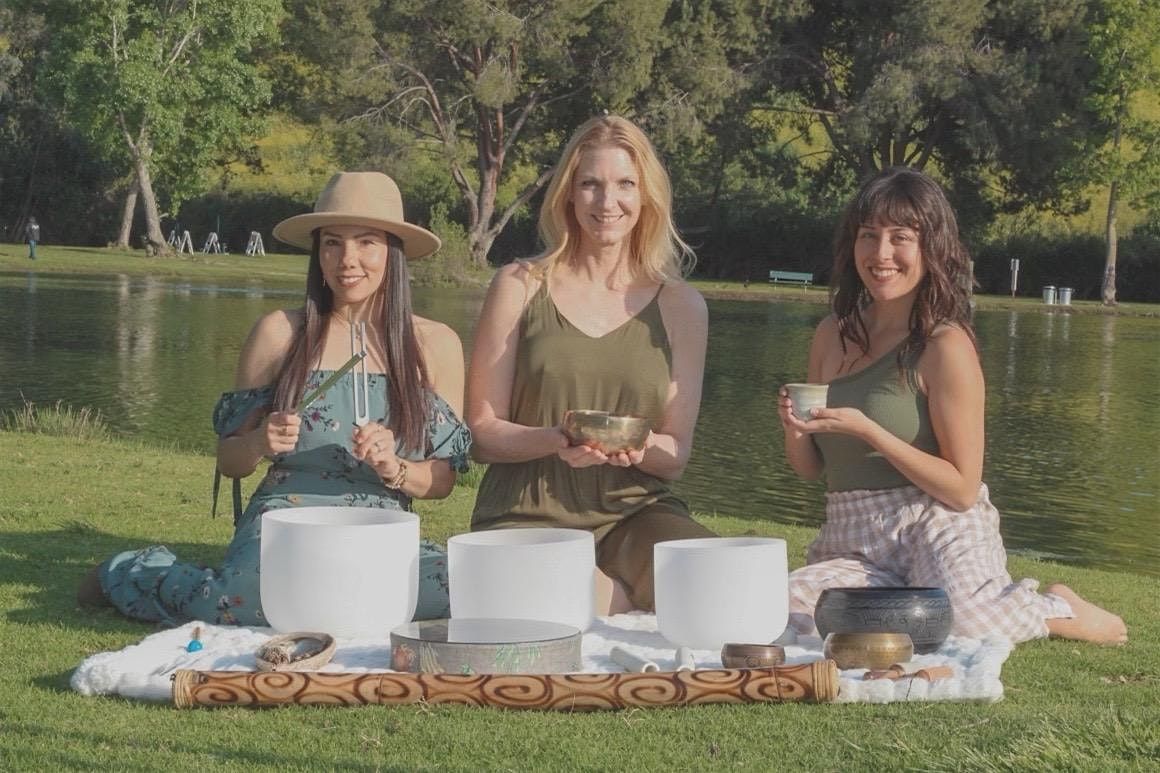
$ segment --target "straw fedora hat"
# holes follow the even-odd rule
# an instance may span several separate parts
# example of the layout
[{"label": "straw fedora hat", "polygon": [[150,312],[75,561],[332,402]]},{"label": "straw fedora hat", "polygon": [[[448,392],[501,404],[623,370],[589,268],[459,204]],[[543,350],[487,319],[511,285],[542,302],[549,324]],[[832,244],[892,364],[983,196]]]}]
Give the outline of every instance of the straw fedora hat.
[{"label": "straw fedora hat", "polygon": [[282,242],[308,250],[312,248],[314,230],[327,225],[361,225],[375,228],[395,235],[402,239],[404,255],[409,258],[420,258],[435,252],[441,245],[440,239],[429,231],[405,221],[400,190],[392,178],[380,172],[339,172],[332,177],[317,198],[313,212],[291,217],[280,222],[273,228],[273,235]]}]

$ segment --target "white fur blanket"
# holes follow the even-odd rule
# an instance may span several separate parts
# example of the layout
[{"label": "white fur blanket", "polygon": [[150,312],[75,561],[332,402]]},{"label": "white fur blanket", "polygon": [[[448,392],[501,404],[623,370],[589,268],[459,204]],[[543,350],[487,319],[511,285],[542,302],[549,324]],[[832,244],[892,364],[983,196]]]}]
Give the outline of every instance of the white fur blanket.
[{"label": "white fur blanket", "polygon": [[[138,643],[117,651],[94,654],[83,661],[71,677],[71,687],[84,695],[114,695],[143,700],[166,702],[172,699],[170,677],[176,669],[256,671],[255,650],[274,634],[270,628],[223,627],[194,622],[150,635]],[[951,636],[936,653],[914,656],[911,671],[927,666],[951,666],[955,676],[930,682],[919,679],[863,681],[864,668],[841,671],[839,702],[941,701],[946,700],[998,701],[1004,695],[999,671],[1014,646],[1005,637],[983,641]],[[657,631],[654,615],[633,613],[597,619],[582,640],[583,667],[586,672],[622,671],[609,654],[615,645],[655,662],[662,671],[676,670],[675,650]],[[384,672],[391,659],[389,641],[340,640],[333,660],[321,672]],[[794,638],[791,633],[784,641],[788,664],[802,663],[821,658],[821,640],[816,637]],[[720,654],[705,650],[693,650],[697,668],[721,668]],[[197,626],[201,626],[202,651],[188,653],[185,648]]]}]

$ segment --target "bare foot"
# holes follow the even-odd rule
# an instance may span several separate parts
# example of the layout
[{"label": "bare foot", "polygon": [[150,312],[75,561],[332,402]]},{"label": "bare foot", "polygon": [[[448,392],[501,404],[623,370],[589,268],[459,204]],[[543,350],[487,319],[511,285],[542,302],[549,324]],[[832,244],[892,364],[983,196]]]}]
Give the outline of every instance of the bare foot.
[{"label": "bare foot", "polygon": [[1066,585],[1056,583],[1047,587],[1044,592],[1056,595],[1066,600],[1075,614],[1075,618],[1053,618],[1046,621],[1050,636],[1109,645],[1121,645],[1126,643],[1128,639],[1126,626],[1120,617],[1091,603],[1081,597]]}]

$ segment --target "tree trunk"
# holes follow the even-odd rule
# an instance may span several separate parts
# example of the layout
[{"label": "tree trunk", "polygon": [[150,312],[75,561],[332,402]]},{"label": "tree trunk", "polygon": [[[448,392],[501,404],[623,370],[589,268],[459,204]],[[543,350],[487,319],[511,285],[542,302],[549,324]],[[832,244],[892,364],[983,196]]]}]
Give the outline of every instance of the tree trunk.
[{"label": "tree trunk", "polygon": [[1116,235],[1116,199],[1119,194],[1119,180],[1111,180],[1111,189],[1108,195],[1108,226],[1105,235],[1108,245],[1108,252],[1103,264],[1103,287],[1101,291],[1104,306],[1116,306],[1116,249],[1118,242]]},{"label": "tree trunk", "polygon": [[[1105,268],[1101,292],[1103,304],[1107,306],[1116,305],[1116,269],[1118,241],[1116,227],[1119,185],[1119,177],[1112,179],[1110,186],[1106,225],[1106,253]],[[1122,118],[1121,112],[1121,118],[1117,120],[1113,133],[1113,156],[1118,162],[1120,157]],[[1121,104],[1126,104],[1126,98],[1121,98]]]},{"label": "tree trunk", "polygon": [[138,195],[138,184],[135,176],[126,193],[123,205],[121,224],[118,239],[115,246],[121,249],[130,249],[131,232]]},{"label": "tree trunk", "polygon": [[157,255],[166,256],[172,255],[172,250],[166,242],[160,226],[160,218],[152,185],[151,174],[148,163],[148,151],[147,147],[142,147],[136,155],[135,162],[138,182],[146,219],[146,236],[149,243],[153,248]]},{"label": "tree trunk", "polygon": [[472,266],[476,268],[485,269],[488,264],[488,255],[497,235],[493,229],[488,228],[487,223],[482,220],[468,234],[469,249]]},{"label": "tree trunk", "polygon": [[1107,306],[1116,305],[1116,268],[1118,241],[1116,227],[1116,216],[1119,180],[1113,180],[1110,187],[1106,231],[1106,254],[1105,267],[1101,293],[1103,304]]},{"label": "tree trunk", "polygon": [[[505,160],[502,145],[502,135],[485,120],[480,120],[480,139],[477,144],[479,181],[477,192],[477,205],[478,219],[469,232],[469,244],[472,266],[479,269],[485,269],[488,264],[488,254],[496,236],[493,221],[495,217],[496,203],[500,174]],[[501,115],[495,119],[497,126],[502,119]]]}]

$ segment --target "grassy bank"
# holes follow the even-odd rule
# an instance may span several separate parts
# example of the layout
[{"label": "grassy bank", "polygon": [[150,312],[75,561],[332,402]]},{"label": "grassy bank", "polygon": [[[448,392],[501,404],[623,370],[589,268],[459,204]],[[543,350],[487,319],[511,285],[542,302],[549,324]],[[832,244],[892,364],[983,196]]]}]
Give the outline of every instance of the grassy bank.
[{"label": "grassy bank", "polygon": [[[1082,594],[1123,614],[1130,628],[1131,644],[1113,649],[1048,640],[1021,645],[1003,669],[1007,697],[998,704],[826,705],[758,705],[566,715],[432,707],[187,711],[114,699],[81,697],[68,690],[69,673],[87,655],[132,644],[153,630],[103,609],[78,609],[73,601],[76,584],[89,566],[118,550],[162,541],[181,556],[210,563],[220,559],[231,529],[228,517],[211,520],[208,513],[213,461],[210,457],[155,449],[127,441],[0,431],[0,653],[0,767],[7,770],[104,768],[143,770],[220,767],[232,769],[458,769],[647,770],[720,768],[834,770],[920,769],[925,770],[1137,770],[1152,767],[1160,755],[1160,580],[1013,559],[1012,573],[1068,582]],[[445,502],[420,504],[424,534],[440,540],[466,529],[473,490],[461,486]],[[757,533],[788,538],[792,565],[799,565],[812,530],[720,516],[701,520],[723,534]]]},{"label": "grassy bank", "polygon": [[[708,298],[726,300],[759,301],[789,300],[809,303],[828,304],[828,288],[824,286],[806,286],[752,282],[748,285],[734,281],[694,280],[690,283]],[[1084,314],[1110,314],[1132,316],[1160,317],[1160,304],[1136,303],[1121,303],[1113,307],[1107,307],[1098,301],[1074,300],[1067,306],[1045,305],[1040,297],[1015,297],[977,294],[975,298],[976,308],[983,311],[1009,310],[1024,311],[1049,311],[1055,313]]]},{"label": "grassy bank", "polygon": [[[131,276],[151,276],[161,280],[229,283],[235,286],[264,286],[298,288],[302,286],[306,263],[305,255],[268,254],[263,256],[200,254],[168,258],[149,258],[143,252],[83,247],[38,247],[38,261],[28,261],[26,246],[18,244],[0,244],[0,272],[23,272],[33,268],[40,274],[123,274]],[[783,300],[826,304],[828,299],[826,287],[811,287],[755,282],[748,284],[736,281],[695,280],[691,283],[709,298],[728,300],[767,301]],[[1110,308],[1094,301],[1073,301],[1070,306],[1045,307],[1040,298],[980,295],[975,298],[979,310],[1050,310],[1061,313],[1092,313],[1160,317],[1160,304],[1124,303]],[[468,283],[483,287],[490,278],[490,272],[480,272],[465,278]],[[422,276],[422,264],[416,264],[416,273]]]},{"label": "grassy bank", "polygon": [[305,255],[270,254],[252,257],[234,254],[184,255],[171,258],[147,257],[142,250],[125,251],[105,248],[37,246],[37,261],[28,260],[26,245],[0,244],[0,271],[22,271],[35,270],[39,274],[125,274],[131,276],[150,276],[162,280],[182,280],[202,282],[229,282],[241,286],[267,283],[273,286],[302,286],[307,260]]},{"label": "grassy bank", "polygon": [[[23,272],[33,269],[42,275],[71,275],[118,274],[130,276],[147,276],[163,281],[186,281],[194,283],[218,283],[238,287],[268,287],[299,289],[303,286],[307,263],[307,255],[270,253],[260,256],[248,256],[244,254],[186,254],[167,258],[149,257],[141,250],[120,250],[108,248],[38,246],[36,262],[28,259],[26,245],[0,244],[0,272]],[[445,280],[434,264],[418,260],[411,268],[419,283],[438,284]],[[485,286],[491,275],[490,271],[462,276],[462,284]],[[423,280],[428,274],[435,278],[431,283]]]}]

